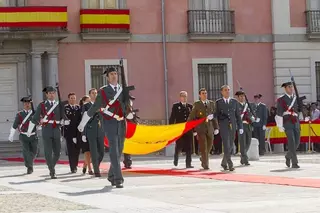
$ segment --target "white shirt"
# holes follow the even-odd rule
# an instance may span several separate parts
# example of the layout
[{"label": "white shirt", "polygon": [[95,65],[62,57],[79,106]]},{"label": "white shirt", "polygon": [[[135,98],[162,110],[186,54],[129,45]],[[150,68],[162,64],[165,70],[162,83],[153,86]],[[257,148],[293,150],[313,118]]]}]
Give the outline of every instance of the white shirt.
[{"label": "white shirt", "polygon": [[119,84],[115,85],[110,84],[110,85],[115,91],[116,89],[114,88],[118,88],[117,89],[118,92],[120,85]]},{"label": "white shirt", "polygon": [[25,110],[24,108],[24,110],[27,115],[30,111],[31,110]]},{"label": "white shirt", "polygon": [[202,101],[205,106],[208,102],[208,100],[204,100],[206,101]]},{"label": "white shirt", "polygon": [[52,105],[56,102],[54,101],[47,100],[50,105]]},{"label": "white shirt", "polygon": [[187,103],[186,102],[182,102],[180,103],[184,106],[186,106]]},{"label": "white shirt", "polygon": [[229,98],[225,99],[227,98],[223,98],[225,103],[229,103],[228,104],[230,103],[230,96]]},{"label": "white shirt", "polygon": [[294,97],[293,93],[292,95],[290,95],[286,93],[286,94],[289,98],[293,98]]}]

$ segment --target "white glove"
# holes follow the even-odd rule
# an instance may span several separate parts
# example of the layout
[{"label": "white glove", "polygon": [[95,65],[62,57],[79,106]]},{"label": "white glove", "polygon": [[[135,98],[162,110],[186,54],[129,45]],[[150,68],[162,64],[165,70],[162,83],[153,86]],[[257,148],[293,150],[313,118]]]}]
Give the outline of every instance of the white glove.
[{"label": "white glove", "polygon": [[257,123],[260,122],[260,118],[257,117],[257,118],[253,121]]},{"label": "white glove", "polygon": [[90,119],[90,118],[87,113],[88,112],[84,112],[83,115],[82,119],[79,125],[78,124],[78,128],[79,132],[83,132],[84,130],[84,128],[87,123]]},{"label": "white glove", "polygon": [[207,116],[208,121],[209,120],[212,120],[214,116],[212,115],[214,114],[211,114]]},{"label": "white glove", "polygon": [[193,132],[193,136],[197,136],[197,132]]},{"label": "white glove", "polygon": [[309,122],[310,121],[310,117],[309,116],[304,119],[305,122]]},{"label": "white glove", "polygon": [[62,125],[66,125],[64,126],[69,125],[70,125],[70,120],[66,120],[62,119],[60,123]]},{"label": "white glove", "polygon": [[85,144],[87,141],[86,136],[84,134],[82,137],[82,140]]},{"label": "white glove", "polygon": [[239,133],[241,136],[244,132],[244,130],[243,129],[239,129]]},{"label": "white glove", "polygon": [[16,130],[12,128],[10,130],[10,134],[8,138],[9,141],[12,142],[13,142],[13,138]]},{"label": "white glove", "polygon": [[215,129],[214,131],[214,135],[220,134],[219,133],[219,129]]},{"label": "white glove", "polygon": [[73,138],[73,143],[77,144],[75,143],[77,143],[77,139],[75,138]]},{"label": "white glove", "polygon": [[262,128],[264,130],[266,130],[266,126],[264,124]]},{"label": "white glove", "polygon": [[278,127],[279,131],[280,132],[284,132],[285,131],[284,127]]},{"label": "white glove", "polygon": [[29,122],[28,130],[26,135],[28,136],[26,137],[30,137],[35,126],[36,125],[32,122]]},{"label": "white glove", "polygon": [[37,126],[37,130],[39,131],[42,130],[42,126],[38,125],[40,126]]},{"label": "white glove", "polygon": [[130,120],[134,118],[134,114],[130,112],[129,114],[128,112],[128,116],[127,114],[126,119],[129,119]]}]

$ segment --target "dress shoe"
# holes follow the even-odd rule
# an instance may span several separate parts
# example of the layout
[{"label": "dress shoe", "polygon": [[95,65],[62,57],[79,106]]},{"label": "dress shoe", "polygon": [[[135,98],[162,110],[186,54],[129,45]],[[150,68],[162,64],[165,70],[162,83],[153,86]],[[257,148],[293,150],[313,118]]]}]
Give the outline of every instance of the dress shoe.
[{"label": "dress shoe", "polygon": [[77,171],[77,169],[73,169],[72,171],[71,169],[71,173],[76,173]]},{"label": "dress shoe", "polygon": [[174,166],[178,166],[178,156],[175,155],[174,158],[174,163],[173,161]]},{"label": "dress shoe", "polygon": [[245,164],[241,158],[240,163],[242,165],[244,165]]},{"label": "dress shoe", "polygon": [[185,166],[187,167],[185,168],[193,168],[195,167],[190,164],[189,164]]},{"label": "dress shoe", "polygon": [[88,174],[90,175],[94,175],[93,171],[89,171]]},{"label": "dress shoe", "polygon": [[290,165],[291,163],[289,158],[285,157],[286,161],[285,163],[288,168],[290,168]]},{"label": "dress shoe", "polygon": [[234,167],[229,167],[229,171],[234,171],[235,170]]},{"label": "dress shoe", "polygon": [[108,181],[110,182],[112,186],[116,186],[116,182],[115,184],[114,180],[112,180],[112,179],[108,177]]},{"label": "dress shoe", "polygon": [[131,165],[126,164],[123,166],[127,169],[132,169]]},{"label": "dress shoe", "polygon": [[225,171],[229,169],[228,168],[226,165],[221,165],[221,166]]},{"label": "dress shoe", "polygon": [[51,175],[50,173],[51,179],[57,179],[56,174],[55,173],[51,173]]},{"label": "dress shoe", "polygon": [[247,162],[243,165],[248,166],[250,166],[250,164],[251,163]]},{"label": "dress shoe", "polygon": [[32,174],[33,173],[33,169],[34,168],[30,167],[28,168],[27,169],[27,174]]},{"label": "dress shoe", "polygon": [[101,177],[101,174],[99,173],[95,173],[95,177]]},{"label": "dress shoe", "polygon": [[121,183],[117,183],[116,186],[116,188],[123,188],[123,184]]},{"label": "dress shoe", "polygon": [[83,168],[82,173],[85,174],[87,169],[85,168]]},{"label": "dress shoe", "polygon": [[301,167],[297,164],[293,164],[292,167],[292,168],[296,168],[297,169]]}]

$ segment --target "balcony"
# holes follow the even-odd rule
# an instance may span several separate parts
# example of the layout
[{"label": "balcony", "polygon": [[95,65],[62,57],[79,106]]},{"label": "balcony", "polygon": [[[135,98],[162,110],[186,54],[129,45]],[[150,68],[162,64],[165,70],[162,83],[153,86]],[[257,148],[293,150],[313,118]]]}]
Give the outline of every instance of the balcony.
[{"label": "balcony", "polygon": [[315,10],[311,10],[313,11],[307,11],[305,12],[306,16],[306,20],[307,26],[306,30],[307,36],[310,39],[320,39],[320,9],[319,11]]},{"label": "balcony", "polygon": [[83,40],[101,40],[120,41],[129,40],[131,36],[130,29],[130,11],[127,9],[80,9],[80,20],[81,36]]},{"label": "balcony", "polygon": [[233,40],[235,37],[235,28],[234,11],[222,10],[187,10],[188,20],[188,33],[189,39],[194,40]]},{"label": "balcony", "polygon": [[68,18],[67,17],[67,7],[57,7],[45,6],[35,7],[0,7],[0,40],[28,39],[61,39],[67,37],[68,32],[67,27]]}]

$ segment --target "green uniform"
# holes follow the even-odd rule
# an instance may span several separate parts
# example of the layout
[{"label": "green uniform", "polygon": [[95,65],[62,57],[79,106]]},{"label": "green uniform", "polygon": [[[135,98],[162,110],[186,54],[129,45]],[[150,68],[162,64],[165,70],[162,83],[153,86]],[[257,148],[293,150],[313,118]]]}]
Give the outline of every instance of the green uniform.
[{"label": "green uniform", "polygon": [[52,106],[49,100],[47,100],[39,104],[33,117],[32,121],[35,125],[39,125],[41,120],[45,117],[48,118],[42,122],[42,133],[44,148],[45,157],[47,165],[50,171],[50,175],[55,174],[55,166],[60,156],[61,145],[60,136],[61,138],[60,125],[60,112],[59,105],[57,105],[51,114],[47,116],[47,114]]},{"label": "green uniform", "polygon": [[33,162],[35,157],[37,153],[38,138],[36,134],[36,128],[33,129],[32,134],[29,138],[26,134],[28,130],[29,123],[32,117],[33,116],[29,116],[29,118],[23,123],[24,120],[28,114],[28,111],[24,110],[17,112],[12,128],[14,129],[18,129],[20,133],[19,138],[22,144],[22,151],[24,159],[25,166],[29,169],[33,169]]}]

